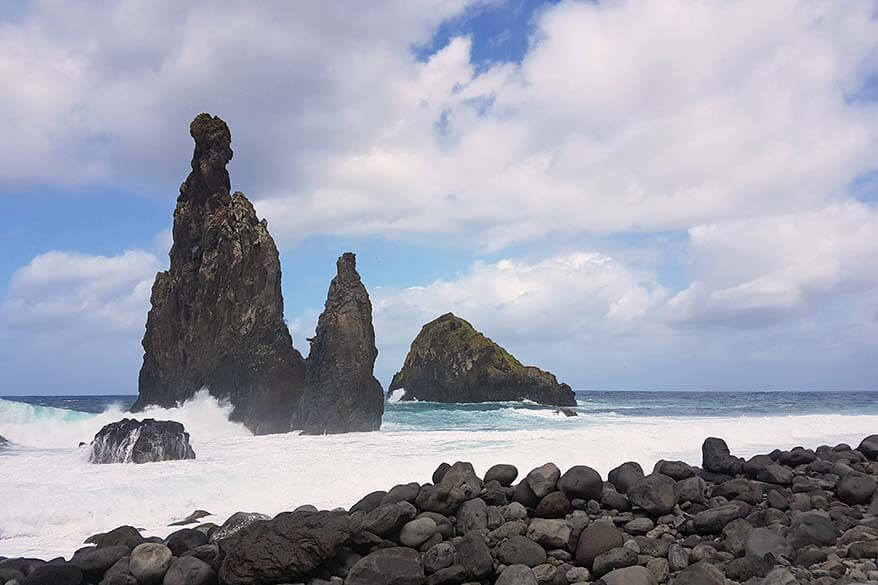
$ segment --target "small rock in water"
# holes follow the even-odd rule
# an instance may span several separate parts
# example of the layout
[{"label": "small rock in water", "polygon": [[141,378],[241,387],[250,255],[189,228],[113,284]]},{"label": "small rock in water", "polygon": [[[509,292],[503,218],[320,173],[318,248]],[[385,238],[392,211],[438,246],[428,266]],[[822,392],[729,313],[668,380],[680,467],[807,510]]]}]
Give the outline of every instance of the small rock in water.
[{"label": "small rock in water", "polygon": [[182,526],[195,523],[201,518],[213,515],[211,513],[204,510],[195,510],[188,516],[182,520],[171,523],[167,526]]},{"label": "small rock in water", "polygon": [[556,414],[562,414],[566,417],[574,417],[579,416],[577,412],[571,408],[564,407],[555,411]]},{"label": "small rock in water", "polygon": [[182,424],[174,421],[157,421],[153,419],[138,420],[126,418],[104,426],[95,436],[89,461],[97,464],[118,463],[141,463],[187,459],[195,459],[195,453],[189,443],[189,435]]}]

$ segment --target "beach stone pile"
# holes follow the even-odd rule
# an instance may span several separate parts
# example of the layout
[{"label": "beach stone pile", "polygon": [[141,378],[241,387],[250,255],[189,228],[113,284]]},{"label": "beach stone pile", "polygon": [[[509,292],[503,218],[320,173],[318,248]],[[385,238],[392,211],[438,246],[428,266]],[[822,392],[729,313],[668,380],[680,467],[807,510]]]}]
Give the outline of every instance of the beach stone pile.
[{"label": "beach stone pile", "polygon": [[94,537],[68,560],[0,559],[0,582],[9,585],[217,585],[305,584],[312,585],[566,585],[577,584],[622,585],[764,585],[878,583],[878,435],[871,435],[854,448],[846,444],[759,454],[746,460],[733,456],[723,439],[709,438],[704,442],[701,468],[678,461],[659,461],[649,475],[635,462],[622,463],[604,478],[584,464],[564,470],[549,462],[522,475],[511,464],[494,465],[480,478],[469,463],[441,464],[428,484],[408,483],[368,494],[349,509],[319,510],[309,505],[275,516],[238,512],[220,525],[199,522],[193,513],[192,528],[183,528],[164,538],[144,538],[135,528],[124,526]]}]

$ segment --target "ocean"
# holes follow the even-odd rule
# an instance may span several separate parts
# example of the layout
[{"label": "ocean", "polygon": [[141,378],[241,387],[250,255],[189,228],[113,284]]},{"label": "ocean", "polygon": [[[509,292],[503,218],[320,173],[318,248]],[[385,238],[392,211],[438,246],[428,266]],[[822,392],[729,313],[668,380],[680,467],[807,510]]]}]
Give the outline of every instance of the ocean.
[{"label": "ocean", "polygon": [[348,507],[366,493],[410,481],[426,482],[441,461],[469,460],[481,474],[494,463],[513,463],[523,473],[550,460],[562,468],[585,463],[603,474],[624,461],[635,460],[650,470],[658,459],[677,459],[699,465],[701,442],[708,436],[724,437],[734,454],[744,457],[778,448],[847,442],[856,448],[862,438],[878,432],[878,392],[577,392],[577,417],[565,417],[551,408],[528,403],[445,405],[430,403],[388,403],[381,432],[314,437],[289,434],[256,437],[228,418],[229,408],[203,392],[177,409],[150,409],[141,416],[181,421],[190,433],[197,460],[161,463],[98,465],[87,464],[87,448],[82,448],[103,425],[124,417],[135,396],[61,396],[0,398],[0,434],[14,444],[0,451],[0,556],[69,557],[89,535],[127,523],[162,537],[174,530],[166,525],[201,507],[215,514],[205,520],[219,523],[238,509],[273,514],[308,503],[324,508]]}]

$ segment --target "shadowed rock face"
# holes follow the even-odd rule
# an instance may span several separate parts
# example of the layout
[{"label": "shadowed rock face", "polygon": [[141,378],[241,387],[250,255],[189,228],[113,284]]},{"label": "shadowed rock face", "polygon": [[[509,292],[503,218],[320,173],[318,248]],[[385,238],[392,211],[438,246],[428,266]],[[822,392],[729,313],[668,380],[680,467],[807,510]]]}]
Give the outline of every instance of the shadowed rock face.
[{"label": "shadowed rock face", "polygon": [[139,381],[139,396],[134,411],[152,403],[170,408],[205,386],[213,396],[229,399],[234,408],[232,419],[243,422],[255,433],[286,432],[301,397],[304,378],[304,363],[300,354],[293,348],[291,336],[283,320],[280,263],[275,243],[246,196],[238,192],[230,195],[230,181],[226,166],[232,157],[229,127],[219,118],[202,113],[191,123],[190,132],[195,141],[192,170],[181,188],[174,214],[173,240],[168,271],[158,273],[153,288],[143,347],[145,353]]},{"label": "shadowed rock face", "polygon": [[474,329],[471,324],[451,313],[447,313],[426,324],[413,342],[402,369],[394,376],[389,391],[405,389],[403,400],[414,400],[457,403],[530,400],[543,404],[562,406],[576,406],[574,393],[567,384],[559,384],[555,376],[536,367],[523,365],[504,349]]},{"label": "shadowed rock face", "polygon": [[331,282],[324,311],[319,318],[315,337],[311,339],[311,348],[306,367],[305,389],[299,413],[303,434],[316,434],[379,430],[384,408],[383,393],[380,384],[372,372],[377,355],[370,298],[356,270],[355,254],[346,252],[337,260],[337,275]]}]

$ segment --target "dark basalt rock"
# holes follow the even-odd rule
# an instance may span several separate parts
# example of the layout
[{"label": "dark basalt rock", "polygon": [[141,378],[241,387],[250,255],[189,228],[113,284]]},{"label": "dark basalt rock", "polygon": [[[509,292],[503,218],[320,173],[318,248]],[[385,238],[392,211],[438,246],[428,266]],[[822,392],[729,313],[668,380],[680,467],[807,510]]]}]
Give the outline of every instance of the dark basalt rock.
[{"label": "dark basalt rock", "polygon": [[334,558],[351,535],[351,520],[345,512],[291,512],[280,514],[271,521],[253,523],[231,537],[231,541],[225,545],[226,554],[219,573],[220,582],[230,585],[250,585],[254,583],[275,583],[305,581],[311,573]]},{"label": "dark basalt rock", "polygon": [[104,426],[96,435],[91,444],[90,462],[99,464],[116,463],[141,463],[187,459],[195,459],[195,453],[189,443],[189,435],[182,424],[174,421],[157,421],[153,419],[145,419],[141,421],[127,418]]},{"label": "dark basalt rock", "polygon": [[4,448],[9,446],[9,441],[1,435],[0,436],[0,449]]},{"label": "dark basalt rock", "polygon": [[228,399],[234,407],[231,419],[243,422],[255,433],[286,432],[301,398],[305,371],[301,355],[293,349],[291,336],[283,320],[283,301],[281,293],[281,272],[278,251],[264,221],[259,220],[250,201],[241,193],[230,194],[230,181],[226,166],[232,157],[230,130],[220,118],[201,113],[192,123],[189,130],[195,141],[192,170],[181,188],[174,214],[173,245],[170,254],[170,269],[156,275],[143,343],[144,359],[139,381],[139,398],[132,408],[135,412],[150,404],[172,407],[205,388],[215,397]]},{"label": "dark basalt rock", "polygon": [[373,374],[374,363],[377,356],[370,298],[356,270],[355,254],[347,252],[337,260],[337,274],[330,285],[324,311],[319,318],[315,337],[310,339],[311,349],[306,364],[305,388],[298,414],[301,424],[304,434],[320,434],[379,430],[384,408],[384,397],[380,384]]},{"label": "dark basalt rock", "polygon": [[406,390],[401,400],[417,400],[450,403],[464,403],[530,400],[543,404],[559,406],[576,406],[574,393],[567,384],[559,383],[554,375],[532,366],[525,366],[500,346],[474,329],[472,324],[448,312],[424,326],[413,342],[402,369],[393,378],[389,392],[399,389]]}]

